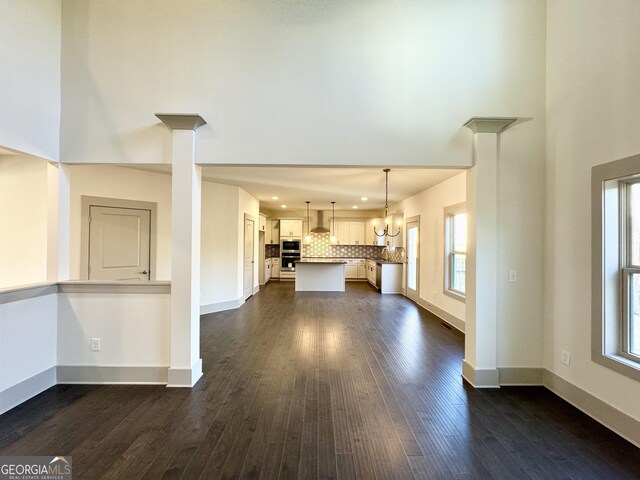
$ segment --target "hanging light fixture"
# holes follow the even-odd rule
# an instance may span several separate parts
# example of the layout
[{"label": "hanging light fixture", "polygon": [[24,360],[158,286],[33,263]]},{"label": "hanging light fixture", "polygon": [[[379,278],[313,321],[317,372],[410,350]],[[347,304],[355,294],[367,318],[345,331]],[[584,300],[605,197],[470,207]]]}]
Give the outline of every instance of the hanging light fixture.
[{"label": "hanging light fixture", "polygon": [[[376,236],[381,237],[395,237],[399,235],[401,231],[399,227],[397,234],[390,233],[389,226],[387,222],[388,214],[388,175],[390,171],[390,168],[386,168],[382,171],[385,173],[385,226],[382,232],[377,232],[375,223],[373,226],[373,229]],[[393,231],[393,225],[391,225],[391,231]]]},{"label": "hanging light fixture", "polygon": [[307,234],[305,238],[305,243],[309,244],[311,243],[310,226],[310,218],[309,209],[310,201],[306,201],[307,211]]},{"label": "hanging light fixture", "polygon": [[337,241],[337,238],[335,234],[335,201],[332,201],[332,220],[331,229],[333,233],[330,238],[330,242],[334,245]]}]

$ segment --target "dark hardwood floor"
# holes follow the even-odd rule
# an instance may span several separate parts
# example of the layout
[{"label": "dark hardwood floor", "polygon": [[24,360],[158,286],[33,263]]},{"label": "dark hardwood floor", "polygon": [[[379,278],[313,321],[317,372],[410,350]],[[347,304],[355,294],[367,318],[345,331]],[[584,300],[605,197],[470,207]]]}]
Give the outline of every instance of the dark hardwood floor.
[{"label": "dark hardwood floor", "polygon": [[380,296],[365,284],[349,284],[346,294],[294,293],[293,284],[272,282],[239,309],[202,317],[202,352],[205,374],[194,389],[169,389],[158,386],[56,386],[0,417],[0,455],[73,455],[74,478],[150,479],[201,478],[312,479],[316,478],[409,479],[415,478],[594,479],[640,478],[640,451],[543,388],[520,387],[478,391],[461,382],[462,334],[442,327],[441,322],[399,295]]}]

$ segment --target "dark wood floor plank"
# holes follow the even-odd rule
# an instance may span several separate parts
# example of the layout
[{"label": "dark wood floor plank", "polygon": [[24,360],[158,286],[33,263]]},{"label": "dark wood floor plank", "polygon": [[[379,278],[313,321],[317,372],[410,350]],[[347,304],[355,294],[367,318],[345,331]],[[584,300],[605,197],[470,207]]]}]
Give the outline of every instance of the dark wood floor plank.
[{"label": "dark wood floor plank", "polygon": [[294,389],[291,398],[286,430],[286,435],[283,454],[281,458],[281,463],[279,473],[279,478],[286,479],[298,478],[303,429],[305,401],[308,376],[308,370],[303,363],[296,369]]},{"label": "dark wood floor plank", "polygon": [[356,476],[353,458],[353,454],[336,454],[336,460],[337,476],[338,480],[355,480]]},{"label": "dark wood floor plank", "polygon": [[73,455],[75,478],[136,479],[220,478],[271,479],[528,479],[640,479],[640,451],[542,387],[509,387],[496,390],[475,390],[460,379],[465,340],[460,332],[443,328],[440,321],[400,295],[380,295],[366,284],[348,283],[346,293],[294,292],[292,282],[272,282],[238,309],[201,317],[201,353],[205,375],[193,389],[170,389],[160,386],[110,386],[58,385],[0,417],[0,455]]}]

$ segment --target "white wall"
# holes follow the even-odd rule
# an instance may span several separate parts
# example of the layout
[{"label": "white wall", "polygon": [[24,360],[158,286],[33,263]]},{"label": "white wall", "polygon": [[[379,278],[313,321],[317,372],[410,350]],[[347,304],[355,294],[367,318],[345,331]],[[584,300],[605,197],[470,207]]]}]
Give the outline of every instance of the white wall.
[{"label": "white wall", "polygon": [[293,164],[380,164],[469,166],[471,160],[469,132],[461,126],[471,115],[515,115],[539,118],[543,115],[544,81],[545,2],[528,0],[396,2],[363,2],[356,0],[333,2],[204,2],[197,0],[148,4],[126,0],[66,0],[63,5],[62,155],[68,162],[169,162],[169,136],[154,116],[155,112],[199,112],[209,123],[198,130],[198,163]]},{"label": "white wall", "polygon": [[[170,344],[170,294],[130,293],[125,294],[105,293],[58,293],[58,323],[57,366],[169,366]],[[91,351],[91,341],[93,337],[101,339],[101,351]]]},{"label": "white wall", "polygon": [[57,160],[59,156],[60,110],[61,83],[60,79],[61,25],[61,0],[22,0],[18,1],[4,1],[0,3],[0,95],[0,146],[9,148],[40,157]]},{"label": "white wall", "polygon": [[461,322],[465,322],[465,303],[444,294],[444,266],[445,262],[444,239],[444,208],[453,205],[465,202],[466,198],[466,171],[457,175],[418,194],[405,200],[393,207],[393,211],[402,212],[404,216],[404,224],[411,217],[420,215],[420,237],[419,241],[420,273],[419,295],[421,299],[450,314]]},{"label": "white wall", "polygon": [[10,156],[0,155],[0,229],[0,288],[43,282],[47,280],[47,163],[43,160],[22,156]]},{"label": "white wall", "polygon": [[170,280],[171,274],[171,176],[163,174],[144,171],[123,167],[107,165],[78,165],[70,167],[71,197],[71,258],[70,279],[80,279],[81,251],[81,208],[83,195],[152,202],[157,203],[156,274],[156,280]]},{"label": "white wall", "polygon": [[201,305],[207,305],[237,300],[240,296],[237,291],[238,277],[237,261],[238,237],[239,231],[236,227],[238,221],[239,199],[238,187],[229,186],[203,181],[202,196],[201,278]]},{"label": "white wall", "polygon": [[[202,201],[201,303],[205,305],[235,300],[242,296],[242,259],[243,216],[244,211],[258,217],[259,203],[257,199],[239,188],[203,181]],[[81,199],[83,195],[155,202],[158,206],[156,269],[158,280],[170,280],[171,254],[171,177],[168,175],[111,165],[75,165],[70,168],[71,178],[71,278],[80,278],[81,210]],[[255,285],[258,286],[258,231],[256,225],[256,262]]]},{"label": "white wall", "polygon": [[[640,137],[637,132],[640,121],[640,90],[636,84],[640,74],[640,3],[632,0],[613,2],[602,0],[555,0],[548,3],[547,148],[545,314],[545,338],[544,367],[636,419],[640,419],[640,383],[610,370],[591,361],[591,241],[590,170],[592,166],[640,153]],[[571,366],[562,365],[560,358],[563,348],[571,352]]]},{"label": "white wall", "polygon": [[[499,140],[500,148],[498,162],[498,219],[497,312],[497,367],[542,367],[544,319],[544,216],[545,204],[544,187],[545,183],[544,156],[545,114],[539,109],[533,119],[510,128],[501,134]],[[509,282],[509,272],[513,268],[518,274],[517,283]],[[538,101],[542,104],[544,100],[543,92],[539,92]]]},{"label": "white wall", "polygon": [[254,216],[256,221],[254,232],[254,288],[259,287],[259,232],[258,228],[259,212],[259,201],[243,189],[210,182],[203,182],[202,224],[201,281],[201,305],[205,307],[205,311],[214,311],[220,308],[227,309],[241,304],[243,295],[244,214],[247,213]]},{"label": "white wall", "polygon": [[[39,388],[33,385],[23,390],[21,394],[15,394],[7,395],[8,389],[56,366],[57,318],[56,308],[58,296],[54,293],[47,295],[6,303],[0,303],[0,414],[28,398],[51,386],[55,383],[55,372],[50,373],[47,383],[38,382]],[[17,403],[13,401],[20,396]]]}]

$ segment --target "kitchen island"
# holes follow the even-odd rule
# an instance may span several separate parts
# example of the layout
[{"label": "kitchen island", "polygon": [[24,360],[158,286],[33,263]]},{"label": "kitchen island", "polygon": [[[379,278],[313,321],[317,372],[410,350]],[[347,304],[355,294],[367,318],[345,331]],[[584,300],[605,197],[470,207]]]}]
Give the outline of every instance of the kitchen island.
[{"label": "kitchen island", "polygon": [[338,260],[315,258],[308,258],[295,261],[295,291],[302,291],[345,292],[345,268],[346,262],[342,260]]}]

